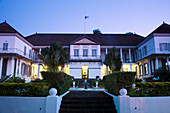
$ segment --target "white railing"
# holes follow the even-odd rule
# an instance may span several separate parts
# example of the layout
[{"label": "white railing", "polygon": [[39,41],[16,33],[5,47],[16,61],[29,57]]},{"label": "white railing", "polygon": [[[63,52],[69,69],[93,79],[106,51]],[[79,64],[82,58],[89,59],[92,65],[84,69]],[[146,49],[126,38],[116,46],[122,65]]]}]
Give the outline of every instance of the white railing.
[{"label": "white railing", "polygon": [[3,54],[8,53],[14,53],[22,56],[26,58],[34,61],[35,59],[33,56],[28,54],[17,48],[9,48],[6,50],[5,50],[2,48],[0,48],[0,53],[5,53]]},{"label": "white railing", "polygon": [[94,56],[90,55],[86,56],[81,55],[77,56],[71,55],[70,58],[70,60],[101,60],[101,56],[97,55],[99,56]]}]

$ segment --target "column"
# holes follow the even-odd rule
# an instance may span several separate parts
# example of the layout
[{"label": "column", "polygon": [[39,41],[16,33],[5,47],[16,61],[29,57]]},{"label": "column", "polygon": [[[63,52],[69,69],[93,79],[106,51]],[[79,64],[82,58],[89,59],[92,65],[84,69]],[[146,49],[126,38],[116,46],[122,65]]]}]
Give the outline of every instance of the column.
[{"label": "column", "polygon": [[120,56],[122,63],[123,61],[122,50],[122,48],[120,48]]},{"label": "column", "polygon": [[3,57],[1,57],[0,60],[0,78],[1,80],[2,73],[3,61]]},{"label": "column", "polygon": [[130,71],[132,71],[132,64],[130,62]]},{"label": "column", "polygon": [[106,52],[106,56],[108,53],[108,49],[106,47],[106,51],[105,49]]},{"label": "column", "polygon": [[14,64],[15,60],[13,57],[11,60],[11,73],[13,77],[14,75],[14,68],[15,62]]},{"label": "column", "polygon": [[17,75],[18,69],[18,57],[16,61],[16,66],[15,77],[19,76]]},{"label": "column", "polygon": [[150,58],[148,61],[148,75],[151,75],[151,71],[150,62]]},{"label": "column", "polygon": [[38,63],[38,67],[37,78],[38,80],[40,77],[40,65]]},{"label": "column", "polygon": [[100,45],[97,45],[97,56],[100,56]]},{"label": "column", "polygon": [[20,59],[19,60],[19,76],[21,76],[22,70],[22,63]]},{"label": "column", "polygon": [[167,65],[169,71],[169,58],[167,56],[166,61],[167,59]]},{"label": "column", "polygon": [[156,57],[155,62],[155,69],[158,69],[159,68],[158,63],[158,57]]},{"label": "column", "polygon": [[129,62],[132,62],[131,55],[131,49],[129,47]]},{"label": "column", "polygon": [[92,52],[91,45],[89,45],[88,48],[88,58],[91,58],[92,56]]},{"label": "column", "polygon": [[154,62],[152,58],[151,63],[152,74],[154,71]]},{"label": "column", "polygon": [[41,54],[41,47],[39,50],[39,54]]}]

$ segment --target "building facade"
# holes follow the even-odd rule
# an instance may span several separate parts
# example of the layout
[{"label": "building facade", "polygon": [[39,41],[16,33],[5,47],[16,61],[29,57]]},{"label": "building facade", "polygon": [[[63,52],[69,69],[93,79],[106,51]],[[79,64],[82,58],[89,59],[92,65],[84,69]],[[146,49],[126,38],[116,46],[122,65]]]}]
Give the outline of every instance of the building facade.
[{"label": "building facade", "polygon": [[20,77],[28,81],[32,80],[30,79],[42,78],[40,72],[44,70],[42,61],[41,61],[36,57],[41,51],[42,48],[49,47],[51,43],[60,42],[63,44],[64,48],[68,48],[70,56],[68,61],[64,66],[64,72],[72,76],[77,79],[85,79],[83,78],[91,79],[95,79],[97,75],[102,79],[106,75],[112,71],[106,66],[103,62],[107,53],[111,50],[112,47],[116,47],[117,52],[115,53],[120,55],[121,60],[123,64],[121,70],[122,71],[132,71],[137,72],[137,78],[141,78],[148,77],[152,76],[155,70],[161,67],[169,68],[170,48],[170,25],[164,23],[147,36],[145,37],[135,34],[130,33],[124,34],[48,34],[38,33],[25,37],[17,31],[6,22],[0,23],[0,79],[4,79],[8,76]]}]

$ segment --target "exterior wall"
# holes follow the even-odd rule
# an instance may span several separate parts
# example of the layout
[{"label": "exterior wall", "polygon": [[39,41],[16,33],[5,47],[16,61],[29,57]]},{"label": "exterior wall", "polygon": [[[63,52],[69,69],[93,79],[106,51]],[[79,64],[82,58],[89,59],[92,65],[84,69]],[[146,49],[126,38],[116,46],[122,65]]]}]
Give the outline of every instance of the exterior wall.
[{"label": "exterior wall", "polygon": [[1,95],[0,100],[0,112],[3,113],[46,113],[46,97],[2,97]]},{"label": "exterior wall", "polygon": [[[3,47],[3,43],[6,42],[8,43],[8,48],[15,48],[15,42],[14,44],[15,40],[15,37],[17,36],[0,36],[0,49],[4,48]],[[2,50],[1,49],[1,51],[2,51]]]},{"label": "exterior wall", "polygon": [[101,63],[99,62],[70,62],[70,75],[77,79],[81,79],[82,77],[82,67],[83,65],[87,65],[88,67],[88,78],[93,79],[97,78],[96,77],[96,76],[100,76],[101,74],[101,69],[100,71],[101,67]]},{"label": "exterior wall", "polygon": [[170,51],[160,51],[160,45],[158,44],[163,43],[170,43],[170,35],[168,36],[156,36],[154,37],[155,41],[154,39],[155,43],[155,49],[156,49],[155,53],[162,54],[170,54]]}]

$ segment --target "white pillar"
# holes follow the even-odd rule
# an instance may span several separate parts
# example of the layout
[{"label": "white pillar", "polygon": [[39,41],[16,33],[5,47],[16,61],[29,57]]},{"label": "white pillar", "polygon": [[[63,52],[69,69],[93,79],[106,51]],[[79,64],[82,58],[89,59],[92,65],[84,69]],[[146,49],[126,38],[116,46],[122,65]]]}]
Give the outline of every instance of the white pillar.
[{"label": "white pillar", "polygon": [[41,54],[41,47],[39,50],[39,54]]},{"label": "white pillar", "polygon": [[130,62],[130,71],[132,71],[132,64]]},{"label": "white pillar", "polygon": [[3,57],[1,57],[0,62],[0,78],[1,80],[2,72],[3,61]]},{"label": "white pillar", "polygon": [[38,63],[38,67],[37,78],[38,80],[40,77],[40,65]]},{"label": "white pillar", "polygon": [[151,75],[151,71],[150,64],[150,60],[148,60],[148,75]]},{"label": "white pillar", "polygon": [[88,58],[91,58],[92,56],[92,52],[91,45],[89,45],[88,48]]},{"label": "white pillar", "polygon": [[100,45],[97,45],[97,57],[100,56]]},{"label": "white pillar", "polygon": [[70,56],[71,58],[74,54],[74,52],[73,45],[70,45]]},{"label": "white pillar", "polygon": [[152,58],[151,63],[152,74],[154,71],[154,62]]},{"label": "white pillar", "polygon": [[17,57],[16,64],[15,77],[19,76],[17,75],[18,69],[18,59]]},{"label": "white pillar", "polygon": [[22,68],[21,70],[22,66],[22,63],[20,59],[19,60],[19,76],[23,76],[21,74],[22,72]]},{"label": "white pillar", "polygon": [[123,61],[122,50],[122,48],[120,48],[120,56],[122,63]]},{"label": "white pillar", "polygon": [[166,58],[167,62],[167,65],[169,71],[169,58],[167,56],[167,60]]},{"label": "white pillar", "polygon": [[80,58],[83,57],[83,46],[81,44],[79,47],[79,56]]},{"label": "white pillar", "polygon": [[11,60],[11,73],[13,77],[14,75],[14,71],[15,59],[13,57]]},{"label": "white pillar", "polygon": [[106,51],[105,49],[106,52],[106,56],[108,53],[108,49],[106,47]]},{"label": "white pillar", "polygon": [[159,68],[158,63],[158,57],[156,57],[155,62],[155,69],[158,69]]},{"label": "white pillar", "polygon": [[131,49],[129,47],[129,62],[132,62],[131,55]]}]

